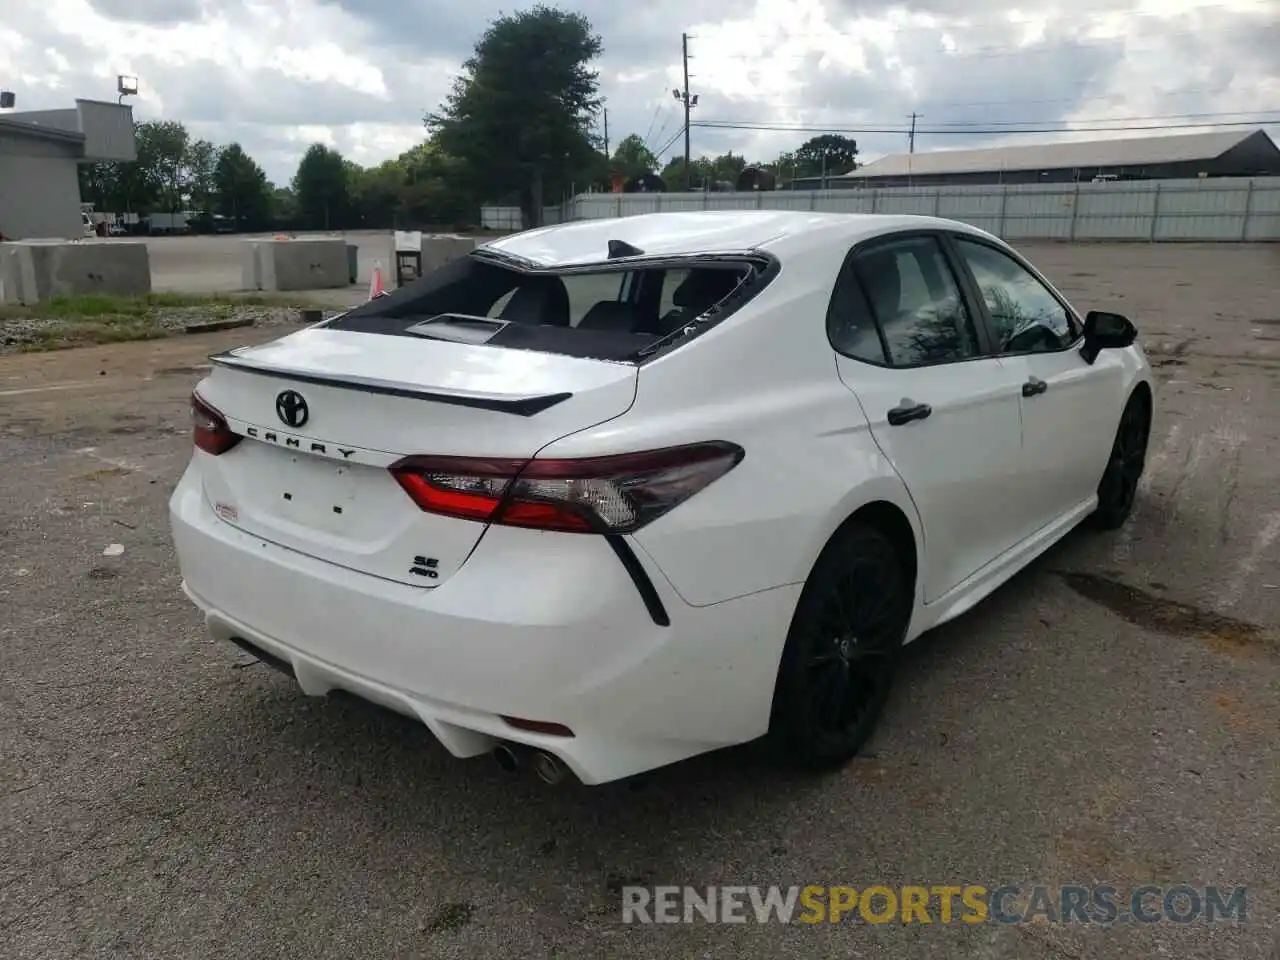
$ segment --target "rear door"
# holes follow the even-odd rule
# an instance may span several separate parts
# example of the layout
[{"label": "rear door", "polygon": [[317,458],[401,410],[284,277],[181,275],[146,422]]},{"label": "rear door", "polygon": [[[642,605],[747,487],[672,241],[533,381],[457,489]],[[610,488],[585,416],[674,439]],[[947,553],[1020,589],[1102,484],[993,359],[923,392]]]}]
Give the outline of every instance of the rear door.
[{"label": "rear door", "polygon": [[957,233],[949,238],[961,267],[971,276],[997,354],[1019,382],[1023,425],[1021,507],[1023,536],[1029,536],[1078,506],[1096,492],[1111,447],[1123,402],[1124,375],[1121,359],[1113,352],[1103,351],[1092,366],[1080,354],[1082,324],[1059,295],[1022,260],[995,243]]},{"label": "rear door", "polygon": [[1019,533],[1007,513],[1007,500],[1017,492],[1021,437],[1018,379],[988,352],[984,328],[976,320],[936,233],[915,233],[884,238],[856,247],[845,263],[834,292],[827,323],[841,379],[859,398],[877,443],[903,479],[922,519],[925,540],[921,568],[926,602],[937,599],[1015,543]]},{"label": "rear door", "polygon": [[[462,565],[483,533],[484,523],[423,512],[387,469],[404,456],[528,459],[553,440],[623,414],[635,398],[636,369],[631,365],[473,344],[311,327],[272,343],[215,358],[214,370],[196,391],[243,440],[220,456],[196,451],[207,498],[222,520],[263,540],[358,571],[417,586],[438,586]],[[478,474],[473,480],[477,490],[489,480]]]}]

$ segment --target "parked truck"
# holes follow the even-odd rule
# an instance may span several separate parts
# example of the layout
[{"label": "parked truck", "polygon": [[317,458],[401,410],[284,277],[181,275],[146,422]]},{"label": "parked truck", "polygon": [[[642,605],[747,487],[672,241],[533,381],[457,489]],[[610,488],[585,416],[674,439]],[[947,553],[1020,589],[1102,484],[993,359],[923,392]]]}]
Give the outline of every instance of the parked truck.
[{"label": "parked truck", "polygon": [[148,219],[148,232],[153,235],[160,234],[190,233],[189,220],[195,216],[193,212],[187,211],[178,213],[152,213]]}]

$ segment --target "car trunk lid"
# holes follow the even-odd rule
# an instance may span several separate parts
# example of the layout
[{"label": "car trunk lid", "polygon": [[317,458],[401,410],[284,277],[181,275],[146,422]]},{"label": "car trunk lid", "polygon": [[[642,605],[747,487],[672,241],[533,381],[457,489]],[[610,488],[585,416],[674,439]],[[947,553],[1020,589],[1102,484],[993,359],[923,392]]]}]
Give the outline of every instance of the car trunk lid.
[{"label": "car trunk lid", "polygon": [[623,414],[635,397],[636,368],[626,364],[464,343],[311,328],[274,342],[215,356],[213,370],[196,391],[243,440],[220,456],[200,455],[206,495],[222,520],[263,540],[364,573],[419,586],[438,586],[464,563],[485,529],[480,522],[427,513],[419,509],[386,468],[404,456],[429,455],[528,459],[553,440]]}]

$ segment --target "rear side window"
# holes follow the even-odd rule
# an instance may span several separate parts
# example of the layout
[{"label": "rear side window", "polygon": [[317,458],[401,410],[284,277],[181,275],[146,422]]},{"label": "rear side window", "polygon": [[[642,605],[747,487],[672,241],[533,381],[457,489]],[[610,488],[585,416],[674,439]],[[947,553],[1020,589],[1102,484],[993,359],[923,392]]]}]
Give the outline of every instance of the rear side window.
[{"label": "rear side window", "polygon": [[600,269],[547,273],[527,273],[476,257],[465,257],[387,296],[373,300],[327,324],[332,329],[460,341],[609,359],[628,359],[675,332],[733,294],[746,279],[758,274],[759,266],[748,262],[692,262],[671,267],[647,265],[632,270]]},{"label": "rear side window", "polygon": [[959,361],[980,355],[975,326],[960,292],[960,288],[938,241],[932,237],[911,237],[880,244],[856,254],[845,269],[834,293],[828,327],[833,345],[846,355],[876,363],[907,367]]}]

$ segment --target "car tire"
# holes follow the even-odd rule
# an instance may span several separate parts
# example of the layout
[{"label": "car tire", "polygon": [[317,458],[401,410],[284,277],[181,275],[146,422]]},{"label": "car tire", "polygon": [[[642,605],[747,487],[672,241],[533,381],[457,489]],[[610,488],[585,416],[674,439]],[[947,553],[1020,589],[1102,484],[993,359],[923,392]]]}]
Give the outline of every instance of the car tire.
[{"label": "car tire", "polygon": [[782,760],[812,769],[841,765],[859,752],[876,728],[899,664],[914,599],[914,587],[900,553],[890,538],[877,528],[855,522],[841,530],[824,550],[811,573],[797,605],[781,659],[774,696],[769,738],[776,755]]},{"label": "car tire", "polygon": [[1134,394],[1127,403],[1121,417],[1108,461],[1097,490],[1098,506],[1089,518],[1092,526],[1102,530],[1114,530],[1122,526],[1131,514],[1144,468],[1150,429],[1150,411],[1148,405],[1140,395]]}]

